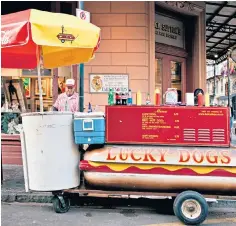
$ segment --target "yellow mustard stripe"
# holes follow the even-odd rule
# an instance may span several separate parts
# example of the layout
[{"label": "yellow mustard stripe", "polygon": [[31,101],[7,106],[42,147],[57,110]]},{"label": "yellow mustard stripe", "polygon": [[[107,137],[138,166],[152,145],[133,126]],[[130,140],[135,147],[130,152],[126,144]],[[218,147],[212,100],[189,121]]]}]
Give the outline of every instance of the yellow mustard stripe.
[{"label": "yellow mustard stripe", "polygon": [[115,163],[100,163],[89,161],[89,163],[90,165],[95,167],[102,166],[106,166],[110,168],[111,170],[119,172],[125,170],[130,167],[136,167],[140,169],[147,170],[154,168],[163,168],[170,171],[174,171],[185,168],[191,169],[197,173],[200,174],[204,174],[209,173],[215,170],[224,170],[228,172],[235,173],[236,175],[236,167],[218,167],[200,166],[186,166],[168,165],[160,165],[142,164],[133,164]]}]

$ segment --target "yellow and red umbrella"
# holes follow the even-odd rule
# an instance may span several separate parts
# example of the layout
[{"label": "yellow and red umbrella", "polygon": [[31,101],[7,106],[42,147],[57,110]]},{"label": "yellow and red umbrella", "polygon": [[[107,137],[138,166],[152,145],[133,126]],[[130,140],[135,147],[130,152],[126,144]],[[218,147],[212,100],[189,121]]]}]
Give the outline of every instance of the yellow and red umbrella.
[{"label": "yellow and red umbrella", "polygon": [[[28,10],[1,16],[1,66],[5,68],[32,69],[38,68],[38,74],[40,74],[40,66],[48,69],[53,68],[88,62],[92,58],[100,43],[100,28],[92,24],[82,20],[72,15],[42,11],[31,9]],[[39,75],[39,89],[41,92],[41,79]],[[42,95],[40,95],[40,99],[42,100]]]},{"label": "yellow and red umbrella", "polygon": [[39,53],[43,60],[43,66],[46,68],[57,68],[57,67],[88,62],[92,57],[98,46],[100,39],[100,28],[92,24],[82,20],[72,15],[42,11],[32,9],[11,14],[1,16],[1,45],[2,67],[7,68],[24,68],[29,69],[38,67]]}]

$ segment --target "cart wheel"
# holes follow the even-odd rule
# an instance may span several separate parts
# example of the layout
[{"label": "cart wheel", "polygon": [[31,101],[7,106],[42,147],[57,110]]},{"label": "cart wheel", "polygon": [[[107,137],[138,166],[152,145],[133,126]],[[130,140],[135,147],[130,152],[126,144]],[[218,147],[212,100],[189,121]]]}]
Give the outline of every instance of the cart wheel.
[{"label": "cart wheel", "polygon": [[68,197],[60,196],[54,196],[53,201],[52,199],[54,211],[57,213],[65,213],[69,211],[70,207],[70,199]]},{"label": "cart wheel", "polygon": [[62,39],[61,42],[64,43],[65,41],[66,40]]},{"label": "cart wheel", "polygon": [[208,205],[204,197],[200,194],[196,192],[192,191],[187,191],[180,193],[176,198],[173,206],[174,212],[176,216],[179,220],[185,224],[190,225],[198,225],[202,223],[206,218],[208,214]]}]

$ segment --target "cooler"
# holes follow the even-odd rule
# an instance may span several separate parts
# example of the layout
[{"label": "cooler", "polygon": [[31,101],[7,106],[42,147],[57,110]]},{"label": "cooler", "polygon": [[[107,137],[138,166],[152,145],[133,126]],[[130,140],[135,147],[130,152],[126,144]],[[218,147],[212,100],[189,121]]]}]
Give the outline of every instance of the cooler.
[{"label": "cooler", "polygon": [[74,131],[75,143],[78,144],[104,144],[105,142],[105,124],[104,113],[102,112],[93,112],[91,113],[75,113],[74,118]]}]

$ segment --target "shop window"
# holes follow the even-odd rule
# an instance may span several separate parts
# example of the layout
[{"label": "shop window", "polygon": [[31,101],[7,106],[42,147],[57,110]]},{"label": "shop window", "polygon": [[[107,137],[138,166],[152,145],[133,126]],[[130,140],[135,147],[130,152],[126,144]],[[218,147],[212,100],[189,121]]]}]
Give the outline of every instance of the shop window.
[{"label": "shop window", "polygon": [[[162,61],[162,59],[156,59],[155,68],[155,89],[159,89],[161,96],[162,98],[163,96],[162,89],[162,64],[163,66]],[[162,103],[162,99],[161,97],[161,103]]]},{"label": "shop window", "polygon": [[182,71],[182,64],[180,62],[172,61],[171,62],[171,88],[176,88],[178,93],[178,101],[181,102],[181,97],[182,93],[181,82],[182,78],[181,77],[182,73],[181,69]]}]

